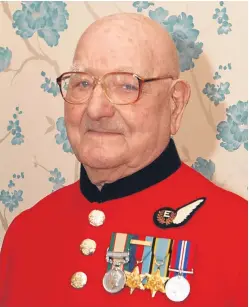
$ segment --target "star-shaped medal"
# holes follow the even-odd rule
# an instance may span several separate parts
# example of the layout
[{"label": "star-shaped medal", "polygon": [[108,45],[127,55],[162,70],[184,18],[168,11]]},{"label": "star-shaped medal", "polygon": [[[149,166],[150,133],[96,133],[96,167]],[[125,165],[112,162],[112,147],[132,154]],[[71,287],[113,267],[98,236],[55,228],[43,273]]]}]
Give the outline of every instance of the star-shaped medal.
[{"label": "star-shaped medal", "polygon": [[165,282],[170,278],[166,277],[161,277],[160,275],[160,271],[158,268],[154,273],[150,274],[147,273],[146,275],[147,279],[147,282],[144,287],[147,289],[151,290],[152,297],[154,298],[155,295],[157,291],[159,291],[163,293],[165,293],[165,285],[164,287]]},{"label": "star-shaped medal", "polygon": [[133,270],[132,272],[125,271],[126,279],[126,287],[127,285],[130,289],[130,293],[131,295],[136,288],[137,288],[141,290],[144,290],[144,285],[143,287],[142,281],[146,276],[146,274],[141,274],[140,275],[138,266],[136,266]]}]

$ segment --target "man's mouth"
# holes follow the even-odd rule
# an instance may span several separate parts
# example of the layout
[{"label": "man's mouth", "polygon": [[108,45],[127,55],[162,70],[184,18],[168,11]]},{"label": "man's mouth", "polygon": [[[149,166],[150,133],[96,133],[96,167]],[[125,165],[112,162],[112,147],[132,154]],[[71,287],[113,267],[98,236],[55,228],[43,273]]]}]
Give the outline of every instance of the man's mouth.
[{"label": "man's mouth", "polygon": [[96,134],[104,134],[109,135],[120,134],[119,132],[115,131],[101,130],[92,130],[90,129],[86,132]]}]

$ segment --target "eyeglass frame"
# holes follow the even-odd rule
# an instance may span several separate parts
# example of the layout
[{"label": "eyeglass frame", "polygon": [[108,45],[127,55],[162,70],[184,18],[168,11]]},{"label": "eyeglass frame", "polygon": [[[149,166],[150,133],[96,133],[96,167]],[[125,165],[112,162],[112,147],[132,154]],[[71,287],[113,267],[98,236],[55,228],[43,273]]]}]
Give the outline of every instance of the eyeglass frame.
[{"label": "eyeglass frame", "polygon": [[[95,87],[99,84],[100,84],[104,93],[106,97],[109,101],[110,103],[118,105],[125,105],[132,104],[136,103],[139,99],[141,95],[142,91],[142,87],[144,86],[144,83],[162,80],[166,79],[170,79],[174,80],[176,79],[174,76],[170,75],[160,77],[150,78],[143,78],[136,74],[129,72],[121,72],[123,71],[117,72],[110,72],[105,74],[101,77],[99,78],[92,75],[88,73],[81,71],[67,71],[69,72],[65,72],[58,77],[57,76],[56,81],[59,86],[61,94],[63,98],[67,103],[75,105],[81,105],[84,103],[73,103],[68,101],[64,96],[62,91],[62,87],[61,85],[63,77],[68,74],[87,74],[92,77],[93,81],[94,80],[92,92],[90,96],[87,101],[88,103],[90,99],[91,99],[94,92]],[[137,79],[139,84],[139,91],[137,99],[134,102],[121,104],[117,104],[111,100],[108,96],[106,92],[106,89],[101,81],[107,76],[110,75],[116,75],[118,74],[124,74],[131,75]]]}]

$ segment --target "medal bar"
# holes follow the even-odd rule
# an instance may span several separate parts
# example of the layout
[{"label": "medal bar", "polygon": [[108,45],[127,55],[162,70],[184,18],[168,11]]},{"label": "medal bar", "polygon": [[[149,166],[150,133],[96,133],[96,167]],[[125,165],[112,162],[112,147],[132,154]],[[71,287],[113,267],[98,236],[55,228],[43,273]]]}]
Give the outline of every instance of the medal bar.
[{"label": "medal bar", "polygon": [[194,273],[192,268],[192,271],[187,271],[175,269],[169,268],[168,270],[172,272],[177,272],[181,274],[181,273],[184,274],[194,274]]},{"label": "medal bar", "polygon": [[106,259],[110,260],[109,259],[111,258],[118,259],[124,259],[126,262],[129,258],[129,252],[118,252],[110,251],[108,250],[106,255]]},{"label": "medal bar", "polygon": [[130,242],[130,244],[139,245],[147,246],[151,247],[152,246],[152,242],[139,240],[132,239]]}]

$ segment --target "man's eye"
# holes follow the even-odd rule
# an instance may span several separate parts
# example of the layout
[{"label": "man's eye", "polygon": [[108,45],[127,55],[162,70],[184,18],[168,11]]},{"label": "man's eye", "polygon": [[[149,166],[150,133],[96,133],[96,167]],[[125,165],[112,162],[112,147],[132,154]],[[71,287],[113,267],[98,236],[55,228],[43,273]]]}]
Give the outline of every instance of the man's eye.
[{"label": "man's eye", "polygon": [[123,86],[123,90],[124,89],[128,91],[137,91],[137,87],[131,84],[124,84]]},{"label": "man's eye", "polygon": [[85,80],[80,82],[80,86],[83,86],[81,87],[86,88],[90,86],[90,85],[89,81]]}]

